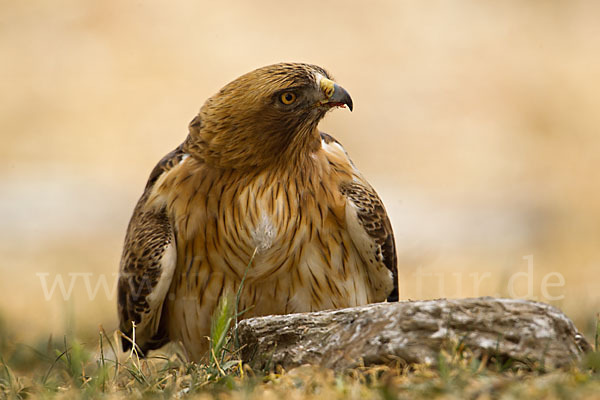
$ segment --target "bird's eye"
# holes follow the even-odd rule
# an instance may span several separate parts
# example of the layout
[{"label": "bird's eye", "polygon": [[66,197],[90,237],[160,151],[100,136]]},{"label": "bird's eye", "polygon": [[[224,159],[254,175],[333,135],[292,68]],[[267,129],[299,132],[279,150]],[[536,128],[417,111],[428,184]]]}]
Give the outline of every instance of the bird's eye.
[{"label": "bird's eye", "polygon": [[286,92],[282,94],[281,93],[280,100],[283,104],[288,105],[293,104],[296,99],[296,94],[292,92]]}]

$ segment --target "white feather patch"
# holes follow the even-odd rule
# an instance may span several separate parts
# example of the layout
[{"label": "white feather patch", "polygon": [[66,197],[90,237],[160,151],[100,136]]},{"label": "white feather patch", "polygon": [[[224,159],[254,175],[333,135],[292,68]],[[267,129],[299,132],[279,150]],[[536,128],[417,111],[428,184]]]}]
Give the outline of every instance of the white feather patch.
[{"label": "white feather patch", "polygon": [[252,233],[252,237],[256,248],[259,253],[267,250],[272,247],[276,236],[276,230],[270,218],[266,215],[262,215],[260,219],[259,223]]}]

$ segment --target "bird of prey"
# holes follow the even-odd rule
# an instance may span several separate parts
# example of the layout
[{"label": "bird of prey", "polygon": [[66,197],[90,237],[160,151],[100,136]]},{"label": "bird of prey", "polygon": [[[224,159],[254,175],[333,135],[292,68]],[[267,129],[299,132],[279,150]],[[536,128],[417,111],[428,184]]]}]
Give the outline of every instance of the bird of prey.
[{"label": "bird of prey", "polygon": [[[243,278],[238,310],[248,310],[242,317],[312,311],[356,306],[383,301],[397,301],[397,260],[392,228],[381,200],[352,162],[342,145],[330,135],[319,131],[318,124],[328,111],[337,107],[354,108],[350,95],[320,66],[297,63],[281,63],[257,69],[234,80],[206,101],[190,124],[187,138],[156,165],[134,210],[126,233],[118,283],[118,307],[121,331],[127,335],[132,334],[132,321],[136,326],[136,343],[143,352],[160,347],[170,341],[181,343],[191,359],[200,360],[206,356],[212,315],[220,297],[237,291]],[[132,345],[124,339],[124,349]]]}]

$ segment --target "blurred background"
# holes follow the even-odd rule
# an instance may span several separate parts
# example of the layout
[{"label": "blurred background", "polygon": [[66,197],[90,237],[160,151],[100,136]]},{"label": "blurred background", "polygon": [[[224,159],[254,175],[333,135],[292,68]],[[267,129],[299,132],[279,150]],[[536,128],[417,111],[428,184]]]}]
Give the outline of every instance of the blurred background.
[{"label": "blurred background", "polygon": [[327,115],[320,128],[338,138],[383,199],[394,225],[399,256],[401,299],[418,299],[491,295],[542,300],[562,308],[590,338],[600,306],[600,131],[600,3],[593,1],[546,2],[414,1],[275,2],[265,1],[127,1],[42,0],[2,2],[0,6],[0,123],[2,139],[0,150],[0,321],[23,342],[71,331],[82,337],[96,338],[99,324],[108,331],[116,328],[115,284],[122,243],[130,214],[155,163],[186,138],[187,126],[205,100],[234,78],[255,68],[280,61],[302,61],[324,66],[353,96],[356,111],[338,110]]}]

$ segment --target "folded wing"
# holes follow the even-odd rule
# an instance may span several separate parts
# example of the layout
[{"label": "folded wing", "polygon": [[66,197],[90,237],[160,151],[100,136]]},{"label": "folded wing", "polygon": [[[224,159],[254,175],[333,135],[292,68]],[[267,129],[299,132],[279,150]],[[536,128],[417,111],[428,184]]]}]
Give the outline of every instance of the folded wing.
[{"label": "folded wing", "polygon": [[[132,328],[134,322],[136,326],[135,337],[136,343],[143,352],[160,347],[169,341],[163,310],[163,305],[171,283],[177,260],[176,246],[172,225],[167,214],[165,205],[157,204],[148,204],[148,199],[157,180],[183,159],[184,154],[181,148],[177,148],[162,159],[152,171],[144,192],[136,206],[129,224],[120,265],[118,285],[118,308],[120,323],[120,330],[131,339],[133,335]],[[123,339],[123,349],[127,350],[132,346],[129,340]]]}]

